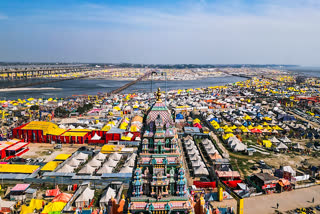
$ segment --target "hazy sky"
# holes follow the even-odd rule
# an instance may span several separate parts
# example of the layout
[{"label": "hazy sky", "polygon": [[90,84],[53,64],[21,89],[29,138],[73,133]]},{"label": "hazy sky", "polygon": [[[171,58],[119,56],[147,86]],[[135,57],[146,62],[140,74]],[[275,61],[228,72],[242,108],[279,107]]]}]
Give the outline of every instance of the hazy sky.
[{"label": "hazy sky", "polygon": [[60,0],[0,0],[0,61],[36,61],[99,62],[164,63],[194,63],[227,64],[243,63],[258,64],[295,64],[315,66],[320,66],[320,0],[204,0],[200,1],[192,0],[159,0],[155,1],[131,0],[122,1],[118,0]]}]

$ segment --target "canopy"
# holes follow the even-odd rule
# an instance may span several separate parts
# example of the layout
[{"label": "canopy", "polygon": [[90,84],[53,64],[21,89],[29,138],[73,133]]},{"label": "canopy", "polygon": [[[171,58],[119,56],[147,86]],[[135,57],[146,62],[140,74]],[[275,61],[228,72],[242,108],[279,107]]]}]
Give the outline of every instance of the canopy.
[{"label": "canopy", "polygon": [[55,160],[64,160],[68,159],[71,155],[72,154],[58,154],[55,158]]},{"label": "canopy", "polygon": [[60,163],[62,163],[62,161],[51,161],[49,162],[41,168],[41,171],[51,171],[55,170]]}]

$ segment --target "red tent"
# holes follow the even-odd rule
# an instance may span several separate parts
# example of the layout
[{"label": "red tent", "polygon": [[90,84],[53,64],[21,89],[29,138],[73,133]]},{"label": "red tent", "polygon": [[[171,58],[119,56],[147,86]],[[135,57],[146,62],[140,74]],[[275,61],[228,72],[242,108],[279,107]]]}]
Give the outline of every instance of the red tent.
[{"label": "red tent", "polygon": [[259,129],[256,128],[249,130],[253,133],[261,133],[263,132]]},{"label": "red tent", "polygon": [[57,186],[56,189],[46,190],[46,196],[49,197],[55,197],[59,195],[61,193],[59,188]]},{"label": "red tent", "polygon": [[200,130],[202,128],[201,124],[197,123],[193,124],[194,127],[198,127]]}]

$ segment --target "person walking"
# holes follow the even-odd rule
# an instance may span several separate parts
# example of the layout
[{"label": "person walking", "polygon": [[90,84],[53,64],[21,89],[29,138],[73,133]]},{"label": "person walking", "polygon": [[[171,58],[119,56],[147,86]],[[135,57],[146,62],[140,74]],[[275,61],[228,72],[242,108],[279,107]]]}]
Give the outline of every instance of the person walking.
[{"label": "person walking", "polygon": [[314,203],[314,196],[312,199],[312,203]]},{"label": "person walking", "polygon": [[279,203],[277,203],[277,210],[279,207]]}]

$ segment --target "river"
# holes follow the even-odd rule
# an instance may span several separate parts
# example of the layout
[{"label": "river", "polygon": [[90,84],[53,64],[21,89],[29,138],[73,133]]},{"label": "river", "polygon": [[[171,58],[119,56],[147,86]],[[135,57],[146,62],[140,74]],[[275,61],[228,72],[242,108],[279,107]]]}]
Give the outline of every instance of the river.
[{"label": "river", "polygon": [[[76,79],[38,85],[30,87],[24,91],[20,91],[0,92],[0,99],[22,99],[32,97],[37,98],[41,97],[45,98],[52,97],[68,97],[74,95],[95,95],[98,93],[104,93],[109,92],[124,85],[130,81],[107,80],[93,79]],[[227,77],[214,77],[197,80],[175,81],[167,81],[167,90],[177,89],[181,89],[203,87],[214,86],[219,85],[223,85],[236,82],[246,80],[240,77],[229,76]],[[143,92],[151,92],[151,81],[141,81],[136,84],[131,86],[122,92],[124,93]],[[2,87],[28,83],[38,82],[39,80],[31,79],[33,80],[21,81],[1,81],[0,84]],[[164,90],[166,85],[165,81],[153,81],[153,92],[159,87]]]}]

